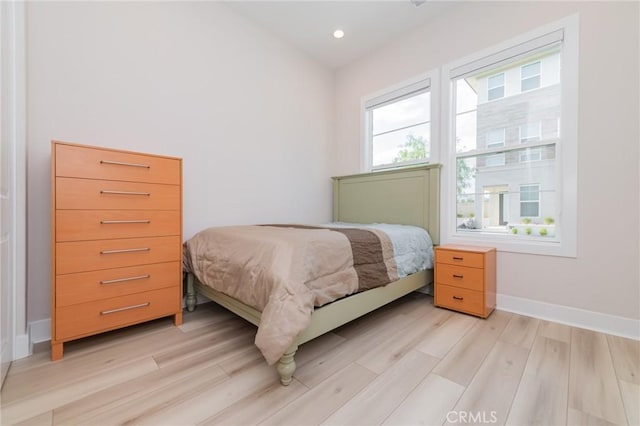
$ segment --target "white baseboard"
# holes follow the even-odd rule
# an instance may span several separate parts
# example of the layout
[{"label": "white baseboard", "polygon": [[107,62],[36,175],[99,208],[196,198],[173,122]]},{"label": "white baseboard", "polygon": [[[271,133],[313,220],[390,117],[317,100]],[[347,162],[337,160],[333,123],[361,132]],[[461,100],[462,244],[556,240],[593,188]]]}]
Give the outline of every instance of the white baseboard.
[{"label": "white baseboard", "polygon": [[31,344],[39,343],[51,340],[51,319],[43,319],[45,320],[34,321],[29,323],[29,332],[30,340]]},{"label": "white baseboard", "polygon": [[568,325],[633,339],[640,340],[640,320],[628,318],[587,310],[543,302],[501,294],[497,294],[497,308],[501,310],[541,319],[552,321]]},{"label": "white baseboard", "polygon": [[14,355],[13,359],[15,360],[27,357],[27,356],[31,355],[32,351],[32,347],[30,343],[28,334],[19,335],[15,336],[14,347]]}]

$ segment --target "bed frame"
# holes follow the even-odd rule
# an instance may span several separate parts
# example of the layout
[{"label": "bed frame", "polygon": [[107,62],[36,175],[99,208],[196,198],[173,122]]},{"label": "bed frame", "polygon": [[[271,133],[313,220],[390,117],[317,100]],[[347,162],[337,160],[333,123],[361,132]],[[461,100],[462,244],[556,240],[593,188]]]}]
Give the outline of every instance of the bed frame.
[{"label": "bed frame", "polygon": [[[333,221],[363,223],[394,223],[418,226],[428,230],[435,246],[439,243],[439,184],[440,164],[434,164],[361,174],[337,177],[333,177]],[[428,270],[411,275],[389,284],[349,296],[314,310],[311,317],[311,322],[307,329],[301,333],[280,359],[276,366],[282,384],[286,386],[291,383],[296,367],[294,357],[298,346],[351,321],[428,284],[433,281],[433,270]],[[259,325],[261,312],[237,300],[200,283],[190,272],[187,278],[187,292],[186,303],[188,311],[194,311],[196,302],[196,294],[200,294],[221,305],[255,325]]]}]

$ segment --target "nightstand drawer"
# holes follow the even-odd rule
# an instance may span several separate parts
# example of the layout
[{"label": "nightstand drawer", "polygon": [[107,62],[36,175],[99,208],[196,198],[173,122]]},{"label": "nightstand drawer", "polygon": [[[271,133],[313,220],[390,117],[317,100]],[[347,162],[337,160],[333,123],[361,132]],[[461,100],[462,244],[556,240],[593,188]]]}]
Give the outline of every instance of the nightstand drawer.
[{"label": "nightstand drawer", "polygon": [[484,291],[484,269],[473,268],[456,265],[452,265],[443,263],[438,263],[436,266],[436,274],[435,278],[437,283],[442,284],[479,291]]},{"label": "nightstand drawer", "polygon": [[443,285],[437,285],[435,292],[435,305],[448,308],[455,310],[480,316],[484,316],[484,294],[481,292]]},{"label": "nightstand drawer", "polygon": [[440,249],[436,251],[435,262],[440,263],[444,263],[454,265],[460,265],[469,267],[480,268],[484,268],[484,255],[481,253],[477,253],[455,250]]},{"label": "nightstand drawer", "polygon": [[67,339],[108,330],[150,319],[157,318],[174,314],[180,310],[180,289],[174,286],[168,288],[129,295],[59,308],[56,311],[56,339]]}]

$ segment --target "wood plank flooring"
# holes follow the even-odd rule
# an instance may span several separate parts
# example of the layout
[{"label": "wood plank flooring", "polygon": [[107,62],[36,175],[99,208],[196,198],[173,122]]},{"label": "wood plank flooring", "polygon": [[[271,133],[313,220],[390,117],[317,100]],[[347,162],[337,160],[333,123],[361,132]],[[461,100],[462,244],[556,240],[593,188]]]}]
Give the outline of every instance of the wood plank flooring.
[{"label": "wood plank flooring", "polygon": [[66,344],[62,361],[50,362],[48,350],[13,363],[0,396],[1,425],[98,425],[135,424],[172,425],[317,425],[404,425],[427,424],[572,425],[593,424],[638,425],[640,421],[640,342],[499,311],[485,320],[433,307],[432,297],[414,293],[300,347],[296,360],[298,367],[291,386],[281,386],[274,368],[267,365],[252,341],[256,328],[213,303],[202,305],[193,313],[185,313],[182,327],[174,327],[170,317]]}]

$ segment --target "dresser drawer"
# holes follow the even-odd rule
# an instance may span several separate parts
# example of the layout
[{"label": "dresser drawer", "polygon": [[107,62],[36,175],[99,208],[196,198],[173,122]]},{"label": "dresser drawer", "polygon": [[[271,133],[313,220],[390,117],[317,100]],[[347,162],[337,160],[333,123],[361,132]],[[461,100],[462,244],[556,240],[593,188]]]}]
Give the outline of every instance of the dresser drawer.
[{"label": "dresser drawer", "polygon": [[112,210],[57,210],[56,215],[56,238],[57,242],[71,241],[144,237],[174,235],[180,235],[181,231],[180,211]]},{"label": "dresser drawer", "polygon": [[141,182],[176,184],[181,183],[181,161],[178,159],[88,147],[60,144],[55,145],[55,175],[58,176]]},{"label": "dresser drawer", "polygon": [[56,310],[55,338],[59,340],[72,338],[112,329],[150,319],[174,314],[180,311],[180,287],[170,287],[162,289],[129,295],[58,308]]},{"label": "dresser drawer", "polygon": [[437,263],[435,268],[436,274],[435,278],[436,282],[452,286],[464,288],[479,291],[484,291],[484,270],[482,269],[442,263]]},{"label": "dresser drawer", "polygon": [[179,261],[172,262],[103,270],[79,273],[59,275],[55,278],[57,283],[55,297],[55,305],[59,307],[115,297],[173,286],[178,286],[181,281],[181,266]]},{"label": "dresser drawer", "polygon": [[435,299],[434,303],[438,306],[449,308],[454,310],[473,314],[475,315],[484,316],[484,294],[481,292],[465,289],[440,284],[436,284],[435,293]]},{"label": "dresser drawer", "polygon": [[175,185],[99,180],[59,177],[56,180],[56,209],[120,209],[149,210],[155,209],[162,210],[181,210],[181,200],[180,185]]},{"label": "dresser drawer", "polygon": [[454,250],[438,249],[435,256],[435,262],[440,263],[444,263],[454,265],[460,265],[469,267],[482,268],[484,267],[484,255],[480,253],[476,253],[463,251]]},{"label": "dresser drawer", "polygon": [[132,266],[174,261],[181,261],[182,257],[181,250],[181,236],[170,236],[169,237],[137,238],[91,241],[69,242],[56,243],[56,275]]}]

